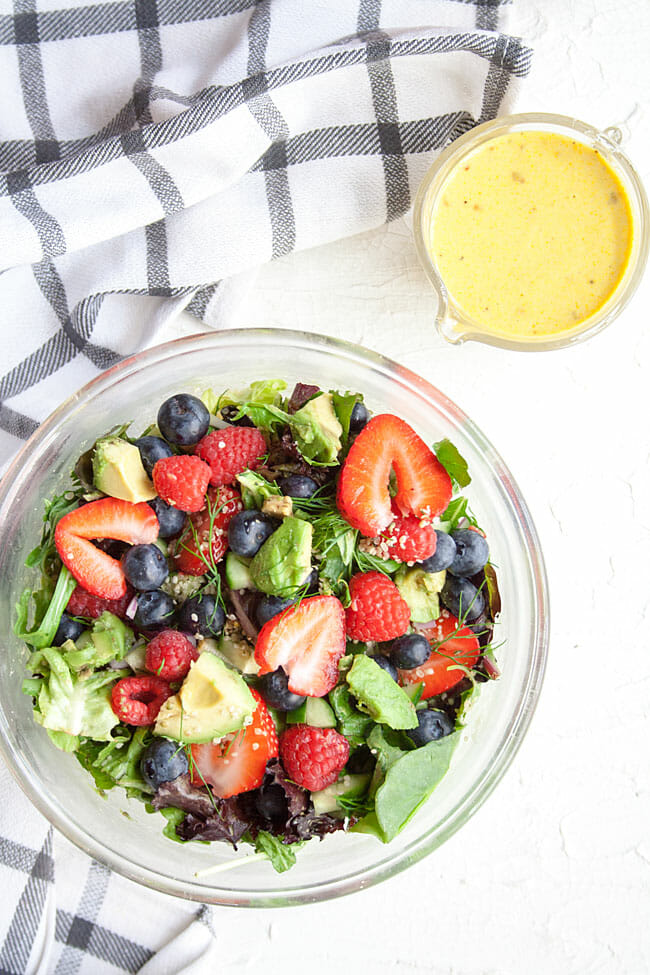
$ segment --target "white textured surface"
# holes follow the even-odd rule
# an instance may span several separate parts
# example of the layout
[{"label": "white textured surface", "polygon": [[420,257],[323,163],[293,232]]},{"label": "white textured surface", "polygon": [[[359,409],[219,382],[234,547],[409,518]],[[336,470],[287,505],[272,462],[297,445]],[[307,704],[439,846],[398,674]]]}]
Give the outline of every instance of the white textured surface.
[{"label": "white textured surface", "polygon": [[[456,348],[444,344],[432,329],[433,303],[405,220],[376,232],[288,258],[262,270],[235,325],[276,325],[339,335],[394,357],[440,387],[476,420],[507,461],[528,502],[542,540],[551,584],[552,642],[545,687],[533,725],[509,773],[486,804],[460,832],[428,859],[381,886],[329,904],[279,911],[216,911],[225,974],[263,971],[269,975],[300,969],[310,973],[423,971],[452,975],[543,973],[583,975],[636,975],[650,970],[650,640],[650,395],[650,335],[648,328],[649,277],[618,323],[593,341],[566,352],[523,355],[472,345]],[[626,149],[650,185],[650,2],[644,0],[518,0],[513,28],[533,43],[537,56],[517,108],[572,114],[601,127],[621,123],[627,135]],[[181,324],[185,333],[197,328],[188,318]]]}]

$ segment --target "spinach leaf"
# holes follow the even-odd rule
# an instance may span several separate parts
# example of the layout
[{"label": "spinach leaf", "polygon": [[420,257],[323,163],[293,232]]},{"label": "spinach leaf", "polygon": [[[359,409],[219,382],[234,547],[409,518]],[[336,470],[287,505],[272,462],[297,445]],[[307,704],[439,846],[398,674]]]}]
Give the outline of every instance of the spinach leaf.
[{"label": "spinach leaf", "polygon": [[467,463],[453,443],[446,438],[434,444],[433,448],[438,460],[447,471],[454,482],[461,488],[466,487],[471,481]]},{"label": "spinach leaf", "polygon": [[363,714],[354,706],[353,699],[346,685],[339,685],[332,690],[329,695],[329,700],[336,716],[340,731],[349,741],[350,745],[354,747],[365,743],[368,737],[368,733],[374,724],[373,719],[368,714]]}]

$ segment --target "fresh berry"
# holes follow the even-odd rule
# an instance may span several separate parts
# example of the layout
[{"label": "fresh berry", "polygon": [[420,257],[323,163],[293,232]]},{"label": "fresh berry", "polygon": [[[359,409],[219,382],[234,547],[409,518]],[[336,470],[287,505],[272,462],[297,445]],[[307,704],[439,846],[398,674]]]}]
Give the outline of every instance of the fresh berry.
[{"label": "fresh berry", "polygon": [[71,616],[80,617],[87,619],[97,619],[103,612],[107,611],[121,619],[129,621],[126,615],[126,611],[134,596],[132,588],[128,585],[125,595],[119,599],[114,600],[101,598],[88,592],[79,585],[73,591],[65,611]]},{"label": "fresh berry", "polygon": [[179,535],[185,526],[186,522],[186,513],[174,506],[170,505],[161,498],[156,496],[152,501],[148,502],[158,518],[159,526],[159,537],[165,539],[172,538]]},{"label": "fresh berry", "polygon": [[188,446],[196,444],[207,432],[209,428],[210,416],[209,412],[201,400],[190,394],[181,393],[173,396],[164,401],[158,412],[157,419],[158,426],[164,438],[170,443],[182,446]]},{"label": "fresh berry", "polygon": [[296,599],[284,599],[280,597],[271,595],[265,595],[260,600],[257,605],[255,612],[255,618],[259,627],[263,626],[271,619],[296,602]]},{"label": "fresh berry", "polygon": [[429,657],[431,650],[428,640],[420,634],[414,633],[404,635],[393,642],[391,649],[391,660],[396,667],[402,669],[410,669],[423,665]]},{"label": "fresh berry", "polygon": [[129,548],[122,558],[121,563],[126,579],[136,590],[143,591],[158,589],[169,575],[169,569],[166,558],[156,544],[147,544],[145,545],[136,545]]},{"label": "fresh berry", "polygon": [[225,798],[255,789],[260,786],[263,780],[267,762],[278,755],[278,740],[275,726],[266,706],[258,693],[251,689],[257,704],[250,724],[240,731],[226,736],[218,742],[192,745],[192,783],[196,785],[209,784],[217,797]]},{"label": "fresh berry", "polygon": [[370,413],[365,405],[358,400],[354,405],[350,414],[349,429],[349,434],[353,436],[357,435],[367,424],[370,418]]},{"label": "fresh berry", "polygon": [[388,657],[382,654],[380,655],[376,655],[372,658],[376,664],[389,674],[389,675],[396,683],[398,680],[398,674],[397,669]]},{"label": "fresh berry", "polygon": [[177,742],[161,737],[154,737],[143,753],[140,763],[140,770],[143,778],[147,785],[155,792],[162,783],[172,781],[187,772],[189,765],[185,751]]},{"label": "fresh berry", "polygon": [[173,452],[168,443],[160,437],[152,436],[144,436],[133,442],[138,448],[143,466],[148,476],[151,477],[154,465],[157,461],[163,458],[172,456]]},{"label": "fresh berry", "polygon": [[380,538],[386,542],[389,558],[403,562],[415,562],[432,556],[436,547],[436,533],[432,525],[411,515],[403,516],[397,515],[386,530],[382,532]]},{"label": "fresh berry", "polygon": [[422,746],[445,737],[454,731],[455,725],[453,718],[446,712],[434,710],[419,710],[415,713],[419,724],[416,728],[408,730],[406,734],[417,747]]},{"label": "fresh berry", "polygon": [[309,595],[317,594],[319,591],[319,573],[317,568],[313,567],[303,586],[306,587],[306,594]]},{"label": "fresh berry", "polygon": [[283,494],[292,498],[305,499],[311,498],[318,489],[318,485],[313,479],[305,475],[293,474],[279,480],[278,485]]},{"label": "fresh berry", "polygon": [[270,620],[262,628],[256,641],[255,658],[260,667],[260,676],[282,667],[288,676],[288,687],[294,694],[317,697],[325,696],[336,684],[338,679],[338,662],[345,652],[345,616],[340,601],[332,596],[316,596],[306,598]]},{"label": "fresh berry", "polygon": [[175,610],[174,602],[168,594],[159,589],[140,593],[137,598],[137,606],[133,621],[136,627],[143,629],[158,629],[171,624]]},{"label": "fresh berry", "polygon": [[478,590],[474,584],[467,579],[448,574],[440,594],[440,599],[443,605],[454,615],[469,623],[478,619],[484,611],[485,601],[482,592]]},{"label": "fresh berry", "polygon": [[84,625],[78,620],[73,618],[65,612],[62,615],[53,640],[52,646],[60,646],[67,640],[76,641],[84,630]]},{"label": "fresh berry", "polygon": [[221,633],[226,620],[224,610],[212,594],[202,593],[186,600],[179,609],[177,615],[177,622],[179,629],[195,634],[200,634],[205,637],[218,637]]},{"label": "fresh berry", "polygon": [[186,530],[176,543],[174,558],[178,570],[183,573],[193,575],[202,575],[217,564],[223,557],[228,548],[227,533],[228,524],[234,515],[242,509],[241,496],[232,488],[209,489],[205,509],[191,516]]},{"label": "fresh berry", "polygon": [[444,611],[436,622],[435,626],[427,628],[426,635],[432,649],[429,659],[421,666],[412,669],[399,671],[400,684],[404,685],[424,683],[422,699],[428,699],[452,688],[467,676],[462,668],[471,669],[477,662],[480,651],[478,639],[468,627],[460,625],[457,618]]},{"label": "fresh berry", "polygon": [[204,507],[206,493],[210,479],[210,467],[194,455],[180,455],[160,459],[154,467],[152,477],[155,490],[164,501],[184,512],[197,512]]},{"label": "fresh berry", "polygon": [[146,668],[152,673],[170,682],[182,680],[188,673],[192,662],[198,658],[198,651],[191,641],[183,634],[175,630],[165,629],[156,635],[147,646],[145,662]]},{"label": "fresh berry", "polygon": [[232,427],[214,431],[203,438],[196,448],[196,454],[211,467],[210,483],[215,486],[233,484],[237,475],[247,469],[255,469],[267,451],[266,441],[260,431],[253,427]]},{"label": "fresh berry", "polygon": [[440,572],[448,568],[451,564],[456,553],[456,546],[451,535],[442,531],[436,530],[436,548],[432,555],[419,563],[418,567],[429,573],[435,573]]},{"label": "fresh berry", "polygon": [[391,640],[405,633],[410,621],[410,610],[395,584],[384,574],[376,571],[354,574],[349,583],[351,602],[345,613],[347,634],[350,639],[364,642]]},{"label": "fresh berry", "polygon": [[220,408],[220,417],[227,423],[235,426],[248,427],[252,427],[254,425],[251,419],[245,415],[239,417],[240,407],[234,403]]},{"label": "fresh berry", "polygon": [[88,503],[64,515],[58,523],[55,532],[55,545],[62,562],[84,589],[94,595],[110,599],[118,599],[126,593],[127,584],[120,562],[101,550],[92,543],[91,539],[112,538],[132,544],[144,544],[152,542],[158,537],[158,521],[152,509],[144,502],[135,504],[122,500],[107,497]]},{"label": "fresh berry", "polygon": [[231,550],[237,555],[245,557],[251,557],[255,555],[266,540],[279,526],[280,522],[277,518],[254,509],[249,509],[236,514],[228,524],[228,543]]},{"label": "fresh berry", "polygon": [[156,720],[160,708],[164,702],[172,693],[170,686],[164,679],[156,676],[142,676],[121,679],[113,686],[111,694],[111,705],[114,712],[121,721],[132,726],[145,726],[152,725]]},{"label": "fresh berry", "polygon": [[302,706],[306,700],[305,696],[292,693],[288,688],[288,678],[282,667],[274,671],[266,674],[260,678],[258,687],[261,694],[268,706],[285,711],[292,711]]},{"label": "fresh berry", "polygon": [[[355,439],[344,462],[339,479],[337,501],[338,508],[349,523],[367,537],[375,537],[389,526],[394,517],[391,500],[402,515],[411,514],[417,518],[431,520],[446,508],[451,499],[452,487],[449,475],[426,444],[404,420],[389,414],[382,414],[372,418]],[[396,476],[397,492],[392,500],[389,488],[391,468]]]},{"label": "fresh berry", "polygon": [[261,816],[269,822],[276,820],[286,820],[287,816],[287,795],[281,786],[275,783],[271,783],[267,785],[263,784],[254,794],[255,807]]},{"label": "fresh berry", "polygon": [[456,547],[456,553],[448,568],[452,574],[462,577],[469,577],[480,571],[486,565],[489,555],[489,550],[487,541],[481,534],[470,529],[461,529],[450,533]]},{"label": "fresh berry", "polygon": [[292,780],[304,788],[313,792],[320,791],[337,780],[349,757],[349,744],[346,738],[333,728],[319,728],[308,725],[297,724],[285,729],[280,740],[280,756],[285,769]]}]

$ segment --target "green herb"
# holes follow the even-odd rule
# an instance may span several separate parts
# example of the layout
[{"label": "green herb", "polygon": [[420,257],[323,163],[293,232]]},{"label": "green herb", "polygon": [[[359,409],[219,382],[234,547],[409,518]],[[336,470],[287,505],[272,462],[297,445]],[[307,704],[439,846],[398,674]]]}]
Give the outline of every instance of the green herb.
[{"label": "green herb", "polygon": [[441,516],[440,524],[437,526],[441,531],[450,532],[456,530],[463,519],[465,519],[475,527],[479,526],[469,507],[467,498],[463,497],[457,497],[452,500]]},{"label": "green herb", "polygon": [[62,567],[53,593],[47,609],[39,625],[36,629],[29,631],[27,625],[30,601],[32,597],[32,592],[29,588],[24,590],[16,607],[16,621],[14,625],[14,632],[18,638],[39,649],[51,646],[63,613],[76,586],[76,581],[67,568]]},{"label": "green herb", "polygon": [[257,834],[254,844],[256,852],[265,854],[275,870],[279,873],[284,872],[294,866],[296,861],[295,850],[304,845],[303,843],[295,843],[290,845],[282,843],[281,838],[274,835],[266,831],[262,830]]},{"label": "green herb", "polygon": [[471,483],[471,478],[468,471],[468,467],[467,463],[453,443],[446,438],[434,444],[433,448],[438,460],[447,471],[454,482],[462,489]]},{"label": "green herb", "polygon": [[56,572],[60,564],[54,541],[54,533],[59,520],[77,507],[80,496],[80,491],[68,491],[45,502],[43,519],[44,524],[39,545],[30,552],[25,562],[25,566],[32,567],[37,566],[44,575],[52,577]]},{"label": "green herb", "polygon": [[357,547],[354,553],[354,561],[360,572],[378,571],[390,577],[402,567],[403,563],[390,559],[384,559],[378,556],[362,551]]},{"label": "green herb", "polygon": [[363,402],[363,394],[346,392],[345,394],[332,390],[331,392],[334,409],[342,428],[342,440],[344,445],[346,445],[349,437],[349,430],[351,415],[354,407],[357,402]]}]

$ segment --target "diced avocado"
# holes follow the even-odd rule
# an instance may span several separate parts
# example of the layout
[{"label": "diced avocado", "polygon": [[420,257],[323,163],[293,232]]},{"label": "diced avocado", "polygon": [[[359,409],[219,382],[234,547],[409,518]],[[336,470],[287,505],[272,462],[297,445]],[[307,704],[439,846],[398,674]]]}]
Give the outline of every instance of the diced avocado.
[{"label": "diced avocado", "polygon": [[305,583],[311,571],[312,541],[312,526],[310,522],[293,517],[283,519],[281,524],[263,544],[250,563],[250,575],[255,587],[268,595],[290,597]]},{"label": "diced avocado", "polygon": [[403,690],[372,658],[362,654],[358,654],[346,676],[346,680],[351,692],[357,700],[359,708],[367,712],[376,722],[386,724],[395,730],[415,728],[418,723],[413,703]]},{"label": "diced avocado", "polygon": [[257,704],[241,675],[229,667],[213,653],[203,652],[193,664],[178,693],[168,698],[160,709],[154,730],[155,734],[186,743],[202,743],[221,738],[225,735],[240,730],[250,719]]},{"label": "diced avocado", "polygon": [[336,462],[342,443],[343,428],[337,417],[331,393],[323,393],[308,402],[293,415],[291,426],[297,444],[303,456],[320,463],[329,464]]},{"label": "diced avocado", "polygon": [[200,651],[206,650],[215,654],[225,662],[242,673],[256,675],[259,671],[259,666],[255,660],[253,648],[240,632],[231,631],[227,624],[218,639],[208,638],[202,640],[198,645]]},{"label": "diced avocado", "polygon": [[97,441],[92,459],[93,481],[96,487],[108,496],[134,503],[152,500],[156,495],[156,491],[143,466],[138,447],[118,437],[109,437]]},{"label": "diced avocado", "polygon": [[346,774],[339,780],[324,789],[310,793],[316,815],[329,814],[345,815],[338,803],[339,797],[354,798],[361,797],[366,791],[370,778],[368,774]]},{"label": "diced avocado", "polygon": [[229,551],[226,556],[225,565],[225,571],[226,581],[230,589],[235,590],[256,588],[252,580],[249,569],[251,558],[246,558]]},{"label": "diced avocado", "polygon": [[336,727],[336,719],[332,709],[325,699],[319,698],[307,697],[304,703],[298,708],[287,713],[287,724],[305,724],[321,728]]},{"label": "diced avocado", "polygon": [[402,597],[407,603],[411,611],[411,619],[415,622],[426,622],[437,619],[440,615],[439,594],[445,584],[446,570],[436,573],[430,573],[416,567],[409,569],[402,567],[395,576],[394,580]]}]

